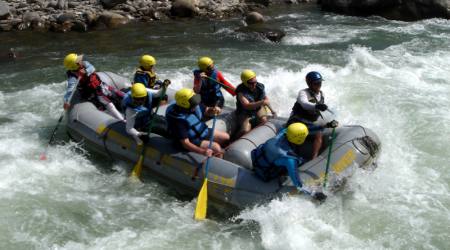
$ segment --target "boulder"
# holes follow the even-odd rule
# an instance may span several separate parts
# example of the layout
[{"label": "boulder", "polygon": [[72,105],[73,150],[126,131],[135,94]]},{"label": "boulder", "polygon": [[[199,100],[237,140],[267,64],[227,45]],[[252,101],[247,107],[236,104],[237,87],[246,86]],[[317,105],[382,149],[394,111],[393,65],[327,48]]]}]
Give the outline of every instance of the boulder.
[{"label": "boulder", "polygon": [[114,7],[119,4],[125,3],[128,0],[100,0],[100,2],[105,9],[110,9]]},{"label": "boulder", "polygon": [[430,18],[450,18],[450,1],[446,0],[411,0],[407,1],[397,0],[321,0],[320,3],[322,10],[348,15],[361,16],[365,16],[376,15],[391,19],[406,21],[411,21]]},{"label": "boulder", "polygon": [[23,16],[22,18],[24,23],[37,23],[41,22],[41,16],[36,12],[26,12]]},{"label": "boulder", "polygon": [[270,27],[264,24],[254,24],[256,25],[245,26],[247,27],[242,27],[234,31],[238,32],[250,34],[253,34],[257,36],[262,38],[267,39],[273,42],[280,42],[282,38],[286,35],[284,31],[280,30],[279,29]]},{"label": "boulder", "polygon": [[248,13],[245,19],[245,23],[246,21],[247,25],[250,25],[259,23],[263,23],[265,21],[263,15],[260,14],[260,13],[253,11],[255,12],[252,12]]},{"label": "boulder", "polygon": [[175,0],[172,5],[170,12],[172,16],[181,17],[193,17],[197,15],[197,11],[198,11],[195,5],[195,1],[193,0]]},{"label": "boulder", "polygon": [[103,24],[107,27],[110,28],[114,28],[124,24],[128,23],[129,19],[126,17],[117,13],[108,11],[106,11],[102,13],[98,19],[98,23]]},{"label": "boulder", "polygon": [[10,15],[10,9],[7,3],[3,1],[0,1],[0,20],[8,18]]},{"label": "boulder", "polygon": [[69,12],[61,14],[57,17],[56,22],[59,24],[61,24],[65,22],[73,22],[76,18],[77,16],[73,13]]}]

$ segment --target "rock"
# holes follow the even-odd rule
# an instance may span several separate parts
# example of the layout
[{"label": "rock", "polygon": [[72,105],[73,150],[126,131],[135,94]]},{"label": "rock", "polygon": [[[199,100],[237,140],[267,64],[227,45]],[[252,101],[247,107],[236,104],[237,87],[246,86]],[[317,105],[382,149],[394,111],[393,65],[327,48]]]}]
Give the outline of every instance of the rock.
[{"label": "rock", "polygon": [[88,25],[92,25],[97,21],[98,17],[94,12],[86,11],[87,12],[83,13],[83,16],[85,20]]},{"label": "rock", "polygon": [[127,1],[125,0],[100,0],[100,2],[104,8],[109,9],[113,8],[114,7],[119,4],[125,3]]},{"label": "rock", "polygon": [[450,18],[450,1],[446,0],[411,0],[407,1],[397,0],[321,0],[320,4],[323,10],[333,12],[350,15],[361,16],[378,15],[390,19],[406,21],[411,21],[429,18]]},{"label": "rock", "polygon": [[171,10],[170,8],[170,13],[172,16],[181,17],[194,17],[197,13],[197,11],[194,0],[175,0],[172,5]]},{"label": "rock", "polygon": [[0,1],[0,20],[5,19],[9,17],[11,13],[10,14],[10,9],[7,3],[3,1]]},{"label": "rock", "polygon": [[256,25],[245,26],[247,27],[242,27],[234,31],[238,32],[251,34],[255,34],[260,37],[267,39],[273,42],[280,42],[282,38],[286,35],[284,31],[274,28],[269,27],[264,24],[254,24]]},{"label": "rock", "polygon": [[26,12],[23,16],[22,18],[24,23],[37,23],[41,22],[41,16],[36,12]]},{"label": "rock", "polygon": [[124,16],[113,12],[108,11],[104,11],[100,16],[98,20],[98,23],[101,23],[110,28],[118,27],[119,26],[128,23],[129,19]]},{"label": "rock", "polygon": [[78,21],[74,21],[71,30],[79,32],[84,32],[88,31],[88,27],[86,23],[76,20]]},{"label": "rock", "polygon": [[257,4],[262,5],[267,7],[267,5],[268,7],[271,1],[269,0],[245,0],[246,3],[253,4]]},{"label": "rock", "polygon": [[12,24],[11,20],[1,20],[0,23],[0,31],[11,31],[13,27],[13,22]]},{"label": "rock", "polygon": [[65,22],[71,22],[75,21],[75,20],[77,16],[73,13],[69,12],[61,14],[57,17],[56,22],[59,24],[61,24]]},{"label": "rock", "polygon": [[56,9],[65,10],[63,9],[68,9],[68,1],[64,0],[57,0]]},{"label": "rock", "polygon": [[246,23],[249,25],[260,23],[263,23],[265,21],[263,16],[260,13],[256,12],[251,12],[249,13],[248,13],[245,19]]}]

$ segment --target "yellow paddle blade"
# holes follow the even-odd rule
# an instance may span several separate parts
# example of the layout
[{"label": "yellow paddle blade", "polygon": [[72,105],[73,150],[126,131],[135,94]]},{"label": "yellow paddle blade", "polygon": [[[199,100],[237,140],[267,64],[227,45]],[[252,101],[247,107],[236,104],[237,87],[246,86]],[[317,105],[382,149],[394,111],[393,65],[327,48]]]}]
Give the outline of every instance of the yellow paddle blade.
[{"label": "yellow paddle blade", "polygon": [[144,159],[143,155],[141,155],[138,161],[134,167],[131,173],[131,178],[139,179],[142,171],[143,158]]},{"label": "yellow paddle blade", "polygon": [[195,210],[194,217],[197,220],[203,220],[206,218],[207,210],[207,196],[208,198],[207,191],[207,178],[205,178],[203,185],[199,193]]}]

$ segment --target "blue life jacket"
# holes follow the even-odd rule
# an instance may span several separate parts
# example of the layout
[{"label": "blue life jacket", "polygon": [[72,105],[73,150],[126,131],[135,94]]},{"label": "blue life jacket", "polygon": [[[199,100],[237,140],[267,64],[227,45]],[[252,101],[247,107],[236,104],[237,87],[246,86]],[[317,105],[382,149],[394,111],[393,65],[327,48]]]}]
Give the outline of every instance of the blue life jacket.
[{"label": "blue life jacket", "polygon": [[125,111],[128,107],[134,110],[137,114],[136,113],[135,124],[134,128],[141,128],[145,126],[149,120],[151,115],[152,107],[151,109],[152,103],[152,94],[151,92],[147,90],[147,97],[144,104],[138,106],[133,103],[133,100],[131,94],[131,90],[127,92],[122,101],[122,106]]},{"label": "blue life jacket", "polygon": [[[214,81],[210,79],[206,78],[207,79],[201,79],[201,87],[200,91],[201,99],[201,103],[208,107],[215,106],[217,102],[220,98],[223,98],[223,95],[220,89],[221,85],[216,82],[216,81],[220,81],[217,78],[217,71],[215,68],[212,73],[209,77],[216,80]],[[193,71],[194,75],[194,76],[201,77],[199,76],[202,71],[197,69]]]},{"label": "blue life jacket", "polygon": [[264,99],[266,95],[265,93],[264,84],[257,82],[255,91],[251,91],[246,85],[242,83],[238,85],[235,91],[236,93],[236,100],[237,98],[236,107],[236,112],[240,114],[243,113],[249,115],[247,116],[252,116],[256,115],[256,114],[259,109],[260,108],[253,110],[249,110],[245,109],[239,99],[238,94],[241,93],[250,103],[260,101]]},{"label": "blue life jacket", "polygon": [[142,67],[139,67],[136,71],[134,77],[134,83],[141,83],[145,85],[147,89],[148,88],[155,89],[155,87],[161,87],[162,83],[162,81],[157,79],[156,73],[149,71],[144,70]]},{"label": "blue life jacket", "polygon": [[268,181],[279,176],[284,172],[287,171],[292,180],[296,186],[301,186],[301,184],[298,175],[297,168],[299,164],[303,163],[303,159],[295,153],[285,135],[286,130],[283,130],[275,137],[269,140],[265,143],[259,146],[251,152],[251,155],[256,174],[260,176],[264,181]]},{"label": "blue life jacket", "polygon": [[[201,122],[202,116],[201,110],[198,105],[193,112],[187,109],[180,108],[176,104],[172,104],[167,108],[166,115],[169,131],[173,131],[172,126],[177,123],[184,123],[188,129],[188,138],[193,144],[200,145],[201,141],[207,138],[209,132],[208,127],[202,120]],[[177,141],[182,138],[175,138]],[[176,132],[173,133],[176,135]]]}]

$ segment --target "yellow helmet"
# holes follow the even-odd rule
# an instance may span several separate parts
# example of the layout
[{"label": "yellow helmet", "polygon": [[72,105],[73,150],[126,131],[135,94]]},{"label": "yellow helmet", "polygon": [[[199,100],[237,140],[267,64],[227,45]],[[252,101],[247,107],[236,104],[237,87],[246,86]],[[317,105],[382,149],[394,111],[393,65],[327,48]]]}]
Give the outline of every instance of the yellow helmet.
[{"label": "yellow helmet", "polygon": [[149,55],[144,55],[140,58],[139,62],[141,67],[148,68],[155,65],[156,64],[156,60],[153,56]]},{"label": "yellow helmet", "polygon": [[198,62],[198,66],[200,70],[204,71],[210,66],[214,63],[212,59],[209,57],[203,57],[199,58]]},{"label": "yellow helmet", "polygon": [[131,96],[134,98],[142,98],[147,96],[147,90],[144,84],[140,83],[136,83],[132,85],[131,90]]},{"label": "yellow helmet", "polygon": [[303,143],[309,132],[307,126],[302,123],[294,123],[288,126],[286,134],[288,141],[294,144],[299,145]]},{"label": "yellow helmet", "polygon": [[66,69],[69,70],[75,70],[79,69],[79,65],[78,64],[79,60],[78,55],[74,53],[70,53],[64,58],[64,62],[63,63]]},{"label": "yellow helmet", "polygon": [[191,107],[191,103],[190,100],[195,94],[193,90],[192,89],[184,88],[176,92],[175,96],[176,104],[177,105],[183,108],[185,108],[187,109]]},{"label": "yellow helmet", "polygon": [[247,85],[247,81],[255,77],[256,77],[256,73],[254,71],[247,69],[243,71],[242,70],[241,77],[242,83],[244,83],[244,85]]}]

